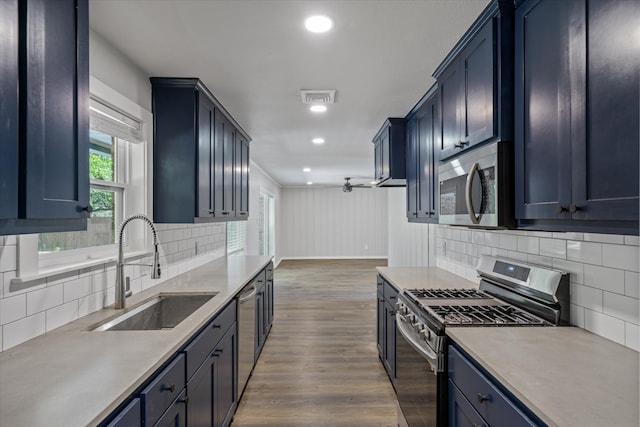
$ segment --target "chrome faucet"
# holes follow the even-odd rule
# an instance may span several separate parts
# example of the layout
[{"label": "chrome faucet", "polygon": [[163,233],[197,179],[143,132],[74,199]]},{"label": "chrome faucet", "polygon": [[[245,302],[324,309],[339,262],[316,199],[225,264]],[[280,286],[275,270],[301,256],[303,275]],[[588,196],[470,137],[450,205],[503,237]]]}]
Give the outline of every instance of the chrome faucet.
[{"label": "chrome faucet", "polygon": [[159,260],[157,233],[153,223],[147,216],[140,214],[136,214],[124,220],[119,227],[118,236],[118,256],[116,266],[115,304],[113,308],[120,309],[125,308],[126,304],[126,294],[124,272],[124,267],[126,264],[124,263],[123,246],[123,235],[126,225],[134,219],[140,219],[147,223],[153,234],[153,238],[154,252],[151,276],[152,279],[158,279],[161,275]]}]

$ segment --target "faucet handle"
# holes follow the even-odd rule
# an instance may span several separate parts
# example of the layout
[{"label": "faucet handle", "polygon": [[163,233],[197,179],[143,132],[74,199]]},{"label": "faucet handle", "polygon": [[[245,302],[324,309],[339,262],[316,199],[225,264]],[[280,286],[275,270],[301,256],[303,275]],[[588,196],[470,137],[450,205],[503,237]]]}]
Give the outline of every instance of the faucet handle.
[{"label": "faucet handle", "polygon": [[125,278],[125,298],[128,297],[132,296],[132,293],[130,285],[130,278],[131,277],[127,276]]}]

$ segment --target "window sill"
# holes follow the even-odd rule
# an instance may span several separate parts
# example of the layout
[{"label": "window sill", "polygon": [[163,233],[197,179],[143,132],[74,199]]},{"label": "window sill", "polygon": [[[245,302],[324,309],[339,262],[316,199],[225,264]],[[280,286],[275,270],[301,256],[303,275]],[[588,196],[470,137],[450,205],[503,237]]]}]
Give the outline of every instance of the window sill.
[{"label": "window sill", "polygon": [[[12,278],[10,282],[11,288],[18,286],[22,289],[26,288],[31,282],[40,282],[48,277],[86,269],[105,264],[111,264],[115,265],[117,258],[116,256],[91,259],[56,267],[43,269],[34,274],[23,275],[19,277]],[[154,253],[147,251],[135,251],[124,254],[125,262],[146,257]],[[32,284],[37,286],[38,283]]]}]

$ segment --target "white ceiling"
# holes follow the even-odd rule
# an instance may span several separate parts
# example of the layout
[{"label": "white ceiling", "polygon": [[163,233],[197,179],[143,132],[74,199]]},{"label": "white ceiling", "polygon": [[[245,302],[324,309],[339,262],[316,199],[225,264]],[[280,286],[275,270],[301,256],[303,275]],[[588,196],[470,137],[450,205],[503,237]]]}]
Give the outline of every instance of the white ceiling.
[{"label": "white ceiling", "polygon": [[[299,186],[313,180],[314,185],[341,184],[345,176],[373,177],[373,146],[370,141],[387,117],[403,117],[434,82],[431,74],[455,43],[487,4],[489,0],[343,0],[337,1],[283,0],[90,0],[90,23],[93,28],[150,76],[172,76],[199,77],[210,89],[252,138],[251,155],[253,160],[283,186]],[[301,101],[299,89],[337,89],[337,101],[326,113],[313,115]],[[334,31],[323,34],[311,34],[304,29],[304,19],[311,14],[327,14],[335,21]],[[311,144],[311,139],[318,136],[325,138],[324,145]],[[313,171],[304,173],[302,167],[310,167]],[[354,183],[368,181],[355,179]]]}]

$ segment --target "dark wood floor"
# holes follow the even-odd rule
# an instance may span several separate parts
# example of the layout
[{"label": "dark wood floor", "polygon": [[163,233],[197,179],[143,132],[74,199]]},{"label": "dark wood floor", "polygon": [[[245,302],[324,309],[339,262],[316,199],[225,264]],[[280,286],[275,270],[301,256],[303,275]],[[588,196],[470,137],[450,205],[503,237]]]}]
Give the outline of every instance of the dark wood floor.
[{"label": "dark wood floor", "polygon": [[386,265],[384,260],[293,260],[282,262],[274,272],[275,294],[275,314],[273,327],[239,405],[231,427],[264,426],[292,427],[298,426],[397,426],[397,416],[394,391],[378,358],[376,346],[376,265]]}]

